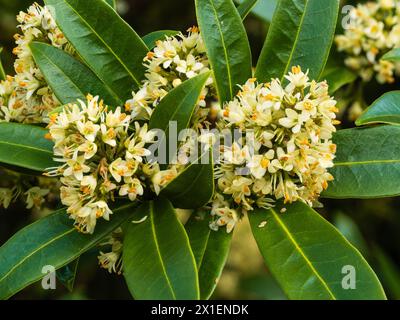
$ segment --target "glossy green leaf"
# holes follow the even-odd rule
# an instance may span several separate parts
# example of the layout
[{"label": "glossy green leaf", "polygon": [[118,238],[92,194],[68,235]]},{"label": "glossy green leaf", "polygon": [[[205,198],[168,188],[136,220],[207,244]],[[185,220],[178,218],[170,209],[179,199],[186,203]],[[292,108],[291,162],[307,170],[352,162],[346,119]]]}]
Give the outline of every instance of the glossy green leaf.
[{"label": "glossy green leaf", "polygon": [[[258,0],[258,1],[252,9],[252,13],[267,23],[270,23],[273,17],[274,12],[276,8],[278,0]],[[236,0],[237,3],[243,4],[245,0]]]},{"label": "glossy green leaf", "polygon": [[158,31],[155,31],[148,34],[143,37],[142,39],[148,48],[151,50],[156,46],[156,42],[160,40],[165,40],[167,36],[168,37],[177,35],[180,31],[172,30],[162,30]]},{"label": "glossy green leaf", "polygon": [[384,60],[386,60],[395,62],[400,61],[400,48],[396,48],[394,49],[393,49],[387,53],[381,58]]},{"label": "glossy green leaf", "polygon": [[132,90],[140,86],[141,81],[144,77],[144,72],[143,59],[147,53],[148,49],[142,40],[135,32],[111,7],[101,0],[45,0],[45,3],[54,9],[57,23],[67,38],[71,43],[85,62],[103,82],[111,88],[116,96],[122,101],[126,101],[131,95]]},{"label": "glossy green leaf", "polygon": [[186,232],[177,217],[174,209],[168,200],[160,198],[157,200],[146,203],[136,210],[133,222],[128,222],[124,227],[123,260],[124,275],[129,289],[135,299],[146,300],[152,299],[161,300],[168,300],[181,299],[190,300],[199,298],[199,288],[195,261]]},{"label": "glossy green leaf", "polygon": [[217,90],[221,103],[232,100],[232,99],[239,89],[238,85],[244,84],[252,75],[252,64],[250,48],[246,32],[240,16],[231,0],[196,0],[196,10],[198,23],[200,28],[210,62],[214,75]]},{"label": "glossy green leaf", "polygon": [[117,0],[104,0],[105,2],[109,4],[109,5],[115,9],[117,8]]},{"label": "glossy green leaf", "polygon": [[[169,143],[170,129],[171,122],[173,122],[176,127],[176,133],[178,134],[183,130],[189,127],[191,119],[196,107],[203,89],[207,80],[210,76],[210,72],[206,72],[184,82],[179,86],[170,91],[160,102],[157,106],[152,115],[149,124],[150,129],[157,129],[165,133],[165,141],[170,147],[167,153],[167,161],[169,164],[177,150],[172,150],[172,144]],[[163,140],[158,142],[162,144]]]},{"label": "glossy green leaf", "polygon": [[252,11],[256,4],[257,4],[258,0],[243,0],[237,8],[239,14],[243,20],[247,17],[248,14]]},{"label": "glossy green leaf", "polygon": [[209,299],[214,291],[216,287],[223,270],[229,253],[232,236],[232,233],[227,233],[225,229],[214,231],[210,229],[209,225],[211,218],[210,211],[202,210],[193,214],[185,226],[186,231],[188,235],[190,243],[197,265],[200,288],[200,298],[203,300]]},{"label": "glossy green leaf", "polygon": [[0,124],[0,163],[3,163],[14,166],[41,172],[45,171],[46,168],[57,166],[58,164],[53,161],[53,143],[45,138],[45,136],[48,131],[40,127],[30,125],[4,122]]},{"label": "glossy green leaf", "polygon": [[[335,228],[312,209],[303,203],[297,202],[284,207],[288,210],[284,213],[280,213],[282,206],[280,205],[270,210],[258,209],[249,214],[252,230],[260,250],[268,267],[288,297],[297,300],[310,299],[314,300],[385,299],[385,293],[375,274],[362,256]],[[350,266],[355,272],[355,289],[347,289],[341,284],[348,284],[346,277],[349,273],[346,268]]]},{"label": "glossy green leaf", "polygon": [[386,125],[368,128],[358,128],[342,130],[338,131],[334,136],[333,141],[337,146],[336,158],[334,161],[335,166],[330,171],[334,178],[329,184],[328,190],[323,193],[323,197],[344,199],[345,198],[379,198],[400,195],[400,126],[393,126]]},{"label": "glossy green leaf", "polygon": [[34,42],[30,46],[33,55],[36,62],[43,74],[47,82],[52,89],[59,100],[63,104],[67,104],[80,99],[85,101],[87,94],[97,95],[101,97],[107,105],[117,106],[123,103],[118,97],[114,95],[112,90],[97,77],[88,67],[77,60],[64,51],[44,43]]},{"label": "glossy green leaf", "polygon": [[360,126],[361,125],[379,123],[396,124],[400,124],[400,91],[391,91],[393,92],[388,92],[383,95],[373,103],[370,107],[366,109],[356,121],[356,125]]},{"label": "glossy green leaf", "polygon": [[6,78],[6,76],[1,60],[1,54],[3,50],[3,48],[0,48],[0,81],[3,80],[7,79]]},{"label": "glossy green leaf", "polygon": [[0,299],[5,299],[11,296],[28,285],[37,281],[43,277],[42,268],[48,265],[54,266],[55,270],[61,268],[74,260],[86,251],[99,243],[103,238],[114,230],[132,216],[133,208],[133,204],[129,204],[120,207],[113,210],[113,214],[110,221],[99,221],[93,235],[89,235],[80,233],[74,228],[73,223],[66,213],[64,209],[58,211],[46,217],[41,219],[19,231],[0,248]]},{"label": "glossy green leaf", "polygon": [[170,121],[177,121],[177,130],[178,134],[182,130],[189,127],[189,124],[201,94],[201,92],[204,87],[207,80],[210,76],[210,72],[206,72],[184,82],[180,85],[169,92],[159,103],[153,113],[149,125],[151,129],[162,129],[167,135]]},{"label": "glossy green leaf", "polygon": [[309,70],[309,75],[311,79],[318,79],[323,71],[328,58],[334,35],[339,7],[339,0],[283,0],[279,1],[258,62],[255,76],[261,82],[268,82],[272,78],[278,78],[282,81],[292,66],[301,66],[304,71]]},{"label": "glossy green leaf", "polygon": [[176,208],[187,209],[196,209],[205,206],[211,199],[214,193],[214,169],[213,167],[212,150],[206,152],[198,159],[198,163],[192,163],[185,168],[178,176],[163,188],[160,194],[166,197],[173,203]]},{"label": "glossy green leaf", "polygon": [[79,258],[75,259],[75,260],[56,271],[56,276],[58,280],[59,281],[71,292],[73,291],[76,275],[79,263]]}]

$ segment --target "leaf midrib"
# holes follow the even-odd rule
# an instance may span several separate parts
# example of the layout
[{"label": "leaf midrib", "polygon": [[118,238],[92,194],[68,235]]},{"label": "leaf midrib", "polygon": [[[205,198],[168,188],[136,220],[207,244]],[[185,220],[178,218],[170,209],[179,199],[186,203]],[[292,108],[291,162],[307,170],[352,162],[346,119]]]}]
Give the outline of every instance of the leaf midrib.
[{"label": "leaf midrib", "polygon": [[160,263],[163,272],[169,288],[174,300],[176,300],[176,296],[172,286],[171,282],[167,273],[161,253],[155,228],[154,221],[154,203],[150,202],[149,206],[150,212],[150,222],[152,234],[156,248],[156,250]]},{"label": "leaf midrib", "polygon": [[[72,228],[55,237],[38,247],[25,257],[18,263],[9,270],[4,276],[0,278],[0,283],[11,274],[20,266],[26,261],[41,250],[54,242],[71,233],[76,232],[77,232],[75,228],[72,227]],[[116,213],[129,207],[133,205],[131,204],[127,204],[129,205],[122,206],[115,210],[114,209],[114,213]],[[40,279],[36,277],[36,278],[29,282],[24,284],[22,288],[34,282],[38,279]],[[81,255],[85,250],[84,248],[80,249],[75,256],[75,257]],[[72,258],[63,265],[65,265],[74,260],[76,258]],[[40,222],[42,220],[38,220],[35,222],[30,226]],[[16,235],[12,236],[8,241],[12,240]],[[10,297],[10,296],[15,293],[10,293],[12,294],[4,298],[6,298]],[[19,285],[18,290],[22,289]],[[66,211],[65,214],[67,214]]]},{"label": "leaf midrib", "polygon": [[400,163],[400,159],[394,159],[390,160],[372,160],[360,161],[356,161],[342,162],[334,163],[334,167],[341,166],[345,166],[368,165],[385,164],[396,163]]},{"label": "leaf midrib", "polygon": [[[138,86],[140,86],[140,81],[136,79],[136,78],[129,69],[112,49],[92,27],[79,13],[79,12],[72,7],[66,0],[63,0],[64,3],[71,8],[71,9],[87,26],[97,37],[105,46],[109,51],[120,63],[128,73]],[[94,70],[93,70],[96,74],[98,77],[102,79],[98,73]]]},{"label": "leaf midrib", "polygon": [[285,78],[285,74],[286,75],[289,69],[289,67],[293,58],[294,53],[297,48],[300,36],[300,32],[302,31],[304,20],[306,15],[309,2],[309,0],[305,0],[305,4],[303,13],[302,14],[300,22],[299,27],[297,30],[296,36],[292,47],[291,53],[290,53],[288,61],[285,67],[284,72],[281,78],[281,81],[282,83]]},{"label": "leaf midrib", "polygon": [[[57,69],[62,73],[65,77],[77,90],[77,91],[81,93],[83,99],[84,97],[85,99],[87,93],[83,92],[72,78],[67,75],[63,69],[62,69],[56,64],[52,61],[51,57],[46,54],[44,50],[43,50],[39,52]],[[97,77],[105,87],[113,97],[116,101],[120,101],[120,98],[119,98],[117,93],[102,80],[97,76]],[[88,69],[88,71],[93,71],[90,69]],[[67,103],[72,102],[70,101],[68,102],[64,102]],[[47,82],[51,83],[50,81]]]},{"label": "leaf midrib", "polygon": [[42,149],[30,146],[14,143],[7,142],[3,140],[0,140],[0,145],[3,144],[25,149],[29,149],[41,152],[46,153],[53,155],[52,151],[50,151],[46,149]]},{"label": "leaf midrib", "polygon": [[[234,97],[233,96],[233,91],[232,76],[230,70],[230,61],[229,61],[227,49],[225,43],[225,39],[222,30],[217,11],[215,7],[214,2],[213,0],[209,0],[210,3],[213,10],[214,16],[217,23],[219,33],[222,41],[222,45],[224,53],[224,55],[226,63],[226,69],[228,78],[230,98]],[[217,86],[220,98],[221,100],[221,95],[219,86]],[[212,61],[210,61],[210,64],[212,64]]]},{"label": "leaf midrib", "polygon": [[284,232],[292,243],[295,248],[304,260],[312,272],[320,282],[333,300],[336,300],[336,298],[332,291],[330,289],[328,285],[324,280],[302,249],[296,240],[293,236],[290,231],[282,221],[276,211],[272,208],[270,210],[274,218]]}]

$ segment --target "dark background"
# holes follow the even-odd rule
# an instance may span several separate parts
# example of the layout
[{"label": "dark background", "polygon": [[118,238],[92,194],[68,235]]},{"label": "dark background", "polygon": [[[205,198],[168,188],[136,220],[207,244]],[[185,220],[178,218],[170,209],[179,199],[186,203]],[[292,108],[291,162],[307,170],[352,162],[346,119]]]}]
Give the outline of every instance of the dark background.
[{"label": "dark background", "polygon": [[[325,208],[320,211],[326,218],[335,223],[364,254],[380,277],[390,298],[400,299],[400,201],[396,199],[386,199],[358,201],[354,200],[323,200]],[[231,299],[283,299],[284,296],[266,270],[253,240],[246,221],[244,221],[235,233],[231,254],[225,271],[214,298]],[[13,299],[129,299],[130,295],[127,289],[122,276],[112,275],[97,267],[97,249],[87,253],[81,258],[74,291],[70,293],[60,283],[55,291],[44,291],[39,284],[35,284],[16,295]],[[164,29],[185,30],[195,24],[194,0],[120,0],[120,13],[141,36],[153,31]],[[5,48],[2,58],[7,73],[13,74],[12,63],[14,58],[11,52],[14,45],[12,36],[17,32],[15,16],[20,10],[25,10],[34,0],[0,0],[0,46]],[[0,209],[0,244],[4,243],[15,232],[44,213],[32,213],[24,208],[23,204],[14,204],[6,211]],[[249,35],[255,61],[260,51],[268,26],[255,16],[249,16],[245,22]],[[381,94],[375,89],[372,100]],[[389,89],[399,87],[397,83]]]}]

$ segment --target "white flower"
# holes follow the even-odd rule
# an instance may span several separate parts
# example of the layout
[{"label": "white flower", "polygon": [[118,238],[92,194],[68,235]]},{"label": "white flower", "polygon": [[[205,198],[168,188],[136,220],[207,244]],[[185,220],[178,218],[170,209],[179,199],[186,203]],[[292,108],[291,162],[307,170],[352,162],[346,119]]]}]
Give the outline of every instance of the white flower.
[{"label": "white flower", "polygon": [[287,108],[285,111],[287,117],[279,119],[279,124],[287,128],[291,128],[294,134],[300,132],[302,124],[304,123],[304,119],[295,110]]},{"label": "white flower", "polygon": [[83,174],[88,172],[90,171],[90,167],[88,167],[85,163],[85,158],[83,157],[77,157],[79,158],[67,160],[67,164],[68,166],[66,170],[65,168],[64,175],[66,177],[73,175],[74,175],[76,179],[80,181],[81,180],[83,179]]},{"label": "white flower", "polygon": [[39,187],[33,187],[31,188],[25,192],[26,197],[27,197],[26,201],[27,205],[26,208],[29,209],[34,208],[32,207],[40,208],[40,207],[43,203],[45,201],[44,196],[45,196],[51,191],[48,189],[42,189]]},{"label": "white flower", "polygon": [[154,188],[156,194],[159,194],[162,188],[166,186],[169,183],[176,177],[178,173],[175,167],[172,167],[171,169],[160,171],[155,174],[152,179],[153,184]]},{"label": "white flower", "polygon": [[0,205],[1,205],[6,209],[8,208],[13,198],[13,190],[9,188],[0,188]]},{"label": "white flower", "polygon": [[142,185],[139,179],[129,177],[124,179],[125,183],[125,184],[120,187],[119,194],[120,196],[124,196],[128,195],[129,199],[132,201],[136,200],[137,196],[139,195],[143,195],[144,190]]},{"label": "white flower", "polygon": [[254,155],[251,159],[251,160],[247,165],[247,167],[251,169],[250,170],[251,174],[257,179],[261,179],[266,173],[270,164],[270,161],[274,158],[275,152],[274,150],[270,150],[264,155]]},{"label": "white flower", "polygon": [[97,180],[94,176],[90,175],[86,176],[84,176],[81,182],[81,189],[83,193],[84,194],[88,194],[90,195],[94,193],[97,186]]},{"label": "white flower", "polygon": [[117,134],[114,128],[106,128],[108,127],[104,124],[101,124],[100,126],[102,137],[102,141],[107,144],[113,147],[114,147],[117,145],[116,140]]},{"label": "white flower", "polygon": [[117,182],[121,182],[122,177],[130,177],[133,175],[137,168],[137,164],[136,162],[131,160],[126,161],[121,159],[120,157],[110,164],[109,169],[110,172],[113,177]]},{"label": "white flower", "polygon": [[226,229],[227,233],[231,233],[233,229],[239,220],[237,212],[233,209],[228,208],[230,207],[226,207],[224,208],[220,208],[213,211],[216,216],[217,216],[217,220],[211,223],[210,227],[213,229],[217,229],[222,226],[226,226]]},{"label": "white flower", "polygon": [[78,121],[77,123],[77,127],[80,132],[85,138],[91,142],[94,142],[95,139],[98,131],[100,130],[100,126],[98,125],[93,124],[93,122],[89,121],[83,123],[82,121]]}]

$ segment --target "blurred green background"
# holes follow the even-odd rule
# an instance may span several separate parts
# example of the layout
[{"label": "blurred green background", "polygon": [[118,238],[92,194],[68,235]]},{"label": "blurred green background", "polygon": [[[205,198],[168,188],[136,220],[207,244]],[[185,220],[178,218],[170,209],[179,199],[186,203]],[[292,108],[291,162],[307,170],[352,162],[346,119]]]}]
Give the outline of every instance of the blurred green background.
[{"label": "blurred green background", "polygon": [[[376,271],[384,286],[389,298],[400,299],[400,199],[358,200],[322,200],[325,207],[319,210],[324,217],[333,222],[352,243],[357,246]],[[284,295],[269,274],[264,265],[245,219],[235,231],[233,244],[229,260],[214,297],[218,299],[285,299]],[[13,299],[130,299],[130,295],[122,277],[98,268],[96,259],[99,250],[95,249],[80,258],[74,291],[70,292],[59,283],[56,290],[43,290],[39,284],[35,284],[16,295]],[[195,24],[194,0],[119,0],[119,12],[141,36],[156,30],[167,29],[185,30]],[[0,0],[0,47],[4,47],[2,58],[7,73],[13,74],[12,67],[14,57],[11,52],[14,45],[13,35],[17,32],[15,16],[20,10],[25,10],[33,0]],[[32,213],[20,205],[14,204],[7,210],[0,209],[0,244],[2,244],[18,230],[45,213]],[[245,23],[248,32],[255,60],[260,52],[268,26],[257,17],[252,15],[247,18]],[[372,101],[384,91],[392,90],[398,87],[397,82],[393,87],[375,87],[367,91],[369,95],[368,100]]]}]

